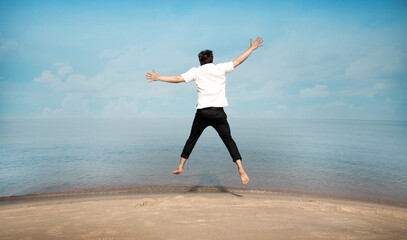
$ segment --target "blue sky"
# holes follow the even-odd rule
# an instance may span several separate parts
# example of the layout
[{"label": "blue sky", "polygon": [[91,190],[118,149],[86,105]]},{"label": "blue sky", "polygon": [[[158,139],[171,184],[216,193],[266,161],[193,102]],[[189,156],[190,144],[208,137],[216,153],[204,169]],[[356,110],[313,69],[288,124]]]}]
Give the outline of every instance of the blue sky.
[{"label": "blue sky", "polygon": [[178,75],[199,64],[196,54],[205,49],[213,49],[215,63],[233,60],[249,47],[250,39],[259,36],[265,38],[264,47],[258,49],[240,66],[227,76],[228,115],[235,117],[316,118],[340,119],[407,120],[407,48],[407,5],[405,1],[258,1],[254,4],[249,1],[142,1],[4,1],[0,2],[0,118],[116,117],[193,117],[197,97],[194,83],[169,84],[161,82],[147,83],[143,74],[153,68],[161,75]]}]

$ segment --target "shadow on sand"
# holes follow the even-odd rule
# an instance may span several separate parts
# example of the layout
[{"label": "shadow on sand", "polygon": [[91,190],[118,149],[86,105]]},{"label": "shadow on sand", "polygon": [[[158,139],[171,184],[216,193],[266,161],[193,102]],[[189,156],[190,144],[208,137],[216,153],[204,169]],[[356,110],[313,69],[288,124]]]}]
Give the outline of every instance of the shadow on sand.
[{"label": "shadow on sand", "polygon": [[196,174],[192,175],[195,177],[199,177],[199,183],[191,187],[190,188],[186,193],[205,192],[217,192],[228,193],[237,197],[241,197],[243,196],[232,192],[227,188],[221,185],[217,175],[210,173],[206,172],[208,173]]}]

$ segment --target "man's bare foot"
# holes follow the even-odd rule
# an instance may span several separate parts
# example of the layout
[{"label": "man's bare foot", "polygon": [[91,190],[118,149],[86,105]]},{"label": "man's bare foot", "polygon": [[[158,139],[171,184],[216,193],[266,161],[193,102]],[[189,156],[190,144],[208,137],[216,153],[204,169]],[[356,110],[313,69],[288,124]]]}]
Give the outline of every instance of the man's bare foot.
[{"label": "man's bare foot", "polygon": [[178,175],[184,171],[182,169],[178,169],[174,171],[171,173]]},{"label": "man's bare foot", "polygon": [[249,182],[249,178],[245,172],[244,170],[239,170],[239,173],[243,184],[247,184]]},{"label": "man's bare foot", "polygon": [[183,172],[183,167],[187,159],[182,157],[181,157],[179,166],[178,166],[177,170],[173,171],[172,173],[176,175],[178,175]]}]

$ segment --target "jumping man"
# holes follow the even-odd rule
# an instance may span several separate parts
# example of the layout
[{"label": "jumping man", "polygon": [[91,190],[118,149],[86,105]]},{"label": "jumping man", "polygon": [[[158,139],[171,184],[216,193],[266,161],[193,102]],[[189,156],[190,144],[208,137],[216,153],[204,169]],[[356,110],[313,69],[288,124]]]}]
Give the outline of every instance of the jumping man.
[{"label": "jumping man", "polygon": [[251,46],[242,54],[234,60],[229,62],[217,64],[213,64],[213,51],[207,50],[200,52],[198,56],[200,63],[200,67],[194,67],[185,73],[178,76],[162,76],[157,74],[153,68],[153,73],[146,73],[146,78],[149,82],[160,81],[172,83],[189,82],[194,80],[196,84],[198,95],[198,102],[196,106],[197,111],[193,122],[191,132],[182,152],[180,163],[177,169],[171,173],[178,175],[183,172],[183,168],[185,163],[193,149],[199,137],[207,126],[212,126],[217,132],[226,146],[234,162],[236,163],[241,180],[243,184],[247,184],[249,179],[242,166],[242,158],[235,142],[232,137],[226,114],[223,109],[228,103],[225,94],[226,74],[231,72],[239,65],[248,58],[249,55],[256,49],[262,45],[263,41],[259,36],[253,43],[251,38]]}]

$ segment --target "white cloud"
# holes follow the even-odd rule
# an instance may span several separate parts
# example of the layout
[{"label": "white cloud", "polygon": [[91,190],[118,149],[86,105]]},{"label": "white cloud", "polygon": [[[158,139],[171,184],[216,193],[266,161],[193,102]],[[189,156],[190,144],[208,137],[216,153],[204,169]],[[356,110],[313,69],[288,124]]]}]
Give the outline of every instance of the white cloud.
[{"label": "white cloud", "polygon": [[127,101],[126,97],[121,97],[116,101],[110,101],[105,107],[102,114],[103,117],[133,117],[137,116],[137,102],[135,101]]},{"label": "white cloud", "polygon": [[286,105],[280,105],[279,104],[278,109],[285,110],[288,108]]},{"label": "white cloud", "polygon": [[364,79],[384,77],[390,75],[406,73],[407,71],[407,56],[405,51],[400,51],[400,49],[396,47],[392,46],[388,46],[377,49],[375,49],[366,53],[360,58],[351,63],[345,72],[345,76],[349,78],[358,79]]},{"label": "white cloud", "polygon": [[[155,60],[157,54],[146,54],[147,50],[133,46],[129,46],[118,50],[113,54],[112,52],[104,70],[93,76],[73,72],[73,68],[62,62],[54,63],[52,67],[57,69],[43,71],[40,77],[34,78],[33,82],[39,82],[49,84],[58,92],[65,95],[65,100],[72,94],[80,95],[87,99],[94,102],[101,111],[92,113],[96,116],[114,117],[133,117],[139,114],[137,104],[138,100],[155,98],[164,100],[172,96],[180,96],[176,93],[181,91],[187,87],[182,85],[175,86],[164,84],[148,84],[144,77],[146,69],[155,66],[151,63]],[[61,108],[55,109],[47,108],[43,113],[48,116],[64,116],[74,114],[73,110],[67,111],[61,102]],[[165,68],[163,67],[158,70],[164,74]],[[167,59],[169,64],[178,64]],[[170,54],[172,58],[176,56]],[[104,104],[104,106],[99,105]]]},{"label": "white cloud", "polygon": [[[233,73],[234,83],[230,83],[227,91],[234,90],[235,84],[239,83],[239,90],[237,95],[244,100],[250,99],[265,100],[271,99],[277,102],[281,99],[293,94],[291,89],[300,82],[314,85],[318,83],[324,86],[329,86],[329,89],[310,89],[300,92],[300,97],[321,97],[325,96],[342,97],[351,96],[371,97],[384,90],[383,85],[371,86],[376,82],[381,81],[388,87],[389,76],[407,73],[407,53],[401,39],[394,36],[399,36],[398,30],[391,27],[372,30],[366,28],[362,28],[355,24],[341,24],[341,28],[332,27],[332,23],[310,23],[306,20],[284,34],[280,38],[272,39],[272,44],[268,44],[265,38],[265,46],[256,50],[248,60],[236,69],[239,73]],[[337,94],[337,89],[342,89],[341,94]],[[299,28],[303,23],[307,28]],[[324,84],[332,81],[336,84]]]},{"label": "white cloud", "polygon": [[61,62],[54,63],[53,67],[57,68],[54,72],[51,70],[44,70],[40,76],[33,79],[34,82],[49,84],[57,91],[65,95],[60,108],[53,109],[48,107],[43,110],[43,117],[73,117],[86,116],[90,114],[89,103],[89,99],[99,99],[97,104],[105,104],[99,113],[94,113],[95,116],[109,117],[135,117],[138,113],[137,100],[128,100],[136,97],[141,98],[149,98],[152,96],[158,96],[162,97],[168,94],[168,90],[161,91],[166,86],[157,85],[153,90],[144,78],[145,69],[140,69],[140,65],[143,61],[140,52],[135,50],[137,48],[131,47],[126,51],[119,51],[123,54],[113,57],[108,62],[105,70],[93,76],[89,77],[83,74],[73,73],[73,68]]},{"label": "white cloud", "polygon": [[73,70],[74,69],[70,66],[61,66],[58,71],[58,75],[61,77],[62,77],[72,72]]},{"label": "white cloud", "polygon": [[104,58],[109,59],[119,56],[122,52],[122,50],[116,49],[106,49],[99,54],[99,58],[106,59]]},{"label": "white cloud", "polygon": [[327,103],[322,105],[323,106],[327,108],[338,107],[346,107],[350,109],[358,109],[358,108],[352,105],[347,103],[342,100],[335,100],[335,101]]},{"label": "white cloud", "polygon": [[[128,73],[133,73],[139,70],[144,69],[148,69],[153,66],[156,61],[152,55],[151,51],[147,49],[143,49],[142,47],[134,46],[127,46],[126,48],[115,50],[118,53],[108,61],[106,65],[106,69],[119,72]],[[154,56],[159,56],[157,52]],[[160,55],[166,55],[165,53]]]},{"label": "white cloud", "polygon": [[280,114],[276,113],[272,110],[270,109],[268,109],[264,111],[260,114],[259,115],[255,114],[254,113],[254,117],[259,117],[274,118],[280,117]]},{"label": "white cloud", "polygon": [[72,75],[68,75],[65,82],[60,87],[61,90],[68,91],[72,91],[83,92],[89,89],[90,87],[87,81],[87,77],[85,75],[81,74],[70,74]]},{"label": "white cloud", "polygon": [[[267,109],[262,111],[254,113],[247,113],[243,116],[246,118],[277,118],[281,117],[281,114],[275,112],[271,109]],[[233,116],[236,114],[233,112],[228,110],[228,115]]]},{"label": "white cloud", "polygon": [[59,67],[57,74],[52,73],[52,70],[45,70],[42,72],[40,77],[37,77],[33,79],[34,82],[47,83],[51,85],[52,87],[57,88],[61,88],[61,87],[64,83],[62,78],[73,71],[73,67],[57,62],[59,63],[54,63],[53,66],[58,67]]},{"label": "white cloud", "polygon": [[386,84],[382,83],[375,83],[373,87],[373,91],[374,90],[378,91],[383,90],[387,88],[388,88]]},{"label": "white cloud", "polygon": [[227,76],[229,83],[227,86],[227,96],[233,97],[240,101],[256,100],[263,99],[267,99],[274,98],[278,97],[282,95],[280,88],[282,84],[277,81],[265,81],[264,83],[257,85],[238,82],[234,78]]},{"label": "white cloud", "polygon": [[2,59],[4,55],[13,50],[18,48],[18,43],[16,41],[8,39],[3,38],[2,34],[0,32],[0,60]]},{"label": "white cloud", "polygon": [[67,65],[65,63],[61,62],[57,62],[53,64],[52,65],[52,66],[57,67],[61,67]]},{"label": "white cloud", "polygon": [[366,115],[363,108],[355,106],[342,100],[336,100],[331,102],[311,105],[303,106],[298,107],[297,112],[297,117],[306,118],[329,119],[359,119]]},{"label": "white cloud", "polygon": [[358,88],[349,90],[345,90],[338,93],[337,95],[341,97],[357,96],[367,98],[372,98],[384,90],[388,89],[389,87],[388,85],[380,82],[376,82],[372,87],[366,88]]},{"label": "white cloud", "polygon": [[51,84],[51,86],[56,87],[58,87],[61,83],[61,79],[57,76],[52,73],[51,70],[44,70],[41,74],[41,76],[33,79],[34,82],[47,83]]},{"label": "white cloud", "polygon": [[[90,78],[83,74],[71,74],[73,68],[63,63],[56,63],[52,66],[58,67],[57,74],[55,74],[50,70],[44,70],[40,76],[33,79],[34,82],[48,83],[56,90],[68,93],[75,92],[87,95],[95,96],[99,96],[104,95],[99,92],[106,90],[107,87],[120,83],[123,78],[122,74],[115,71],[106,70]],[[120,96],[121,92],[119,91],[116,93],[120,95],[108,96],[111,97],[115,97]],[[125,88],[121,89],[124,90]]]},{"label": "white cloud", "polygon": [[108,95],[110,94],[106,94],[112,91],[110,90],[118,85],[122,84],[128,81],[125,81],[125,77],[122,72],[114,71],[116,70],[107,69],[102,72],[97,74],[96,76],[90,77],[87,81],[82,84],[84,90],[90,91],[90,95],[104,98],[117,97],[123,96],[124,92],[126,92],[127,88],[132,88],[129,86],[125,86],[118,91],[114,92],[115,93]]},{"label": "white cloud", "polygon": [[88,117],[90,112],[89,109],[88,100],[84,98],[81,94],[67,94],[63,100],[61,104],[61,108],[56,109],[52,109],[48,107],[44,109],[41,117],[50,118],[76,117]]},{"label": "white cloud", "polygon": [[43,111],[41,117],[46,118],[60,118],[69,117],[69,115],[68,114],[64,112],[62,108],[53,110],[53,109],[46,107]]},{"label": "white cloud", "polygon": [[315,98],[328,96],[330,94],[326,85],[316,85],[316,86],[312,88],[308,88],[300,90],[300,97],[309,98]]}]

